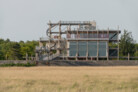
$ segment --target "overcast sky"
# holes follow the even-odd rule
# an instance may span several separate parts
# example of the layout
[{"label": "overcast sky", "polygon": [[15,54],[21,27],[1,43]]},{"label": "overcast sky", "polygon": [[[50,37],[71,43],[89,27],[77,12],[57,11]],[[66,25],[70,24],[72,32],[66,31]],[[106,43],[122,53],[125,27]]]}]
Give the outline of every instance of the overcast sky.
[{"label": "overcast sky", "polygon": [[17,41],[24,40],[22,41],[31,40],[38,40],[40,36],[41,37],[45,37],[45,30],[48,28],[47,23],[50,20],[54,22],[58,22],[59,20],[68,21],[84,21],[95,20],[99,29],[107,29],[108,27],[112,29],[117,29],[118,24],[119,25],[121,30],[127,29],[127,30],[131,31],[133,36],[134,36],[134,39],[138,41],[138,35],[137,37],[138,31],[138,0],[0,0],[0,38],[4,38],[4,39],[8,38],[12,40],[13,41]]}]

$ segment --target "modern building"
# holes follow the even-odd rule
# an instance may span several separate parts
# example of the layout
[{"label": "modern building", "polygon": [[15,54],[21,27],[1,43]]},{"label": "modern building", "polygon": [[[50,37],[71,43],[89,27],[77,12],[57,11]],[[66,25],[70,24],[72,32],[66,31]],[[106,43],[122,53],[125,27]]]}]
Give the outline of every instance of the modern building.
[{"label": "modern building", "polygon": [[56,23],[52,23],[50,22],[48,23],[49,27],[47,30],[46,35],[47,33],[47,38],[40,38],[39,43],[39,47],[36,47],[36,49],[38,60],[51,60],[58,57],[58,58],[62,59],[71,60],[104,60],[115,59],[119,59],[119,44],[118,46],[119,40],[119,34],[122,32],[118,29],[114,30],[108,28],[105,30],[96,28],[96,22],[94,21],[60,21]]}]

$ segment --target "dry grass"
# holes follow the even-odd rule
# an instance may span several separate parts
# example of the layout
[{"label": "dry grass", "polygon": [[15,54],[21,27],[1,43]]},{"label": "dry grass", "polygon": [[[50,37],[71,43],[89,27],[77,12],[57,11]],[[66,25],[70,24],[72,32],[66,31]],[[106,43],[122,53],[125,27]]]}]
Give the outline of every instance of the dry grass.
[{"label": "dry grass", "polygon": [[110,67],[49,67],[45,66],[47,67],[1,67],[0,70],[0,92],[138,92],[138,67],[136,66],[130,66]]}]

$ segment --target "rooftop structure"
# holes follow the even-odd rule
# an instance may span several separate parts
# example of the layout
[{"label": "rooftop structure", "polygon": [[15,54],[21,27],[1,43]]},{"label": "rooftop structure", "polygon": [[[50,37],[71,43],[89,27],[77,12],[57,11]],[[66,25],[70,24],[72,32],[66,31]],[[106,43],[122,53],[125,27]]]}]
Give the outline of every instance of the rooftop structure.
[{"label": "rooftop structure", "polygon": [[[38,60],[51,60],[58,57],[58,58],[62,59],[71,60],[97,60],[101,59],[106,60],[104,59],[110,60],[108,59],[114,58],[119,59],[119,48],[118,44],[119,40],[119,35],[121,32],[119,29],[115,30],[108,29],[104,30],[96,29],[96,22],[94,21],[60,21],[56,23],[52,23],[50,22],[48,23],[49,27],[46,32],[47,37],[45,38],[40,38],[39,43],[39,47],[36,47],[37,57]],[[110,46],[113,45],[115,46]]]}]

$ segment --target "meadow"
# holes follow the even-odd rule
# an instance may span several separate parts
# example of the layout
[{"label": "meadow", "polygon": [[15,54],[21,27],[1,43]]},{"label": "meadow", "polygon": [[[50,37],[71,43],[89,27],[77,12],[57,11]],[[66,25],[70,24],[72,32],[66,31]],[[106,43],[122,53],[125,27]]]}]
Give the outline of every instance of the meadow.
[{"label": "meadow", "polygon": [[64,67],[48,66],[44,66],[42,67],[0,67],[0,92],[138,92],[138,66],[128,66],[100,67]]}]

